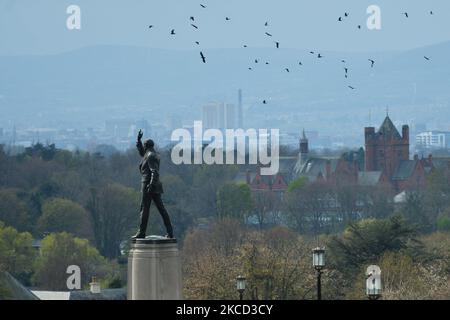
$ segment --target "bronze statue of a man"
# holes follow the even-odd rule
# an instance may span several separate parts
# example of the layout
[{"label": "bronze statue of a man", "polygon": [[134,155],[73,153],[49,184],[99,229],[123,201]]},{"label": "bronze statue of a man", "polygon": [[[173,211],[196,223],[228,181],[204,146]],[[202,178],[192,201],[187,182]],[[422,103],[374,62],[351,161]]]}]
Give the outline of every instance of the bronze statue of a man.
[{"label": "bronze statue of a man", "polygon": [[159,179],[160,155],[155,151],[153,140],[149,139],[142,144],[141,140],[143,135],[142,131],[139,129],[136,146],[141,157],[143,158],[139,166],[139,169],[142,175],[142,197],[140,209],[140,224],[138,232],[131,239],[145,238],[151,203],[153,200],[164,222],[167,232],[166,237],[173,238],[173,230],[169,215],[166,210],[161,197],[163,190],[162,184]]}]

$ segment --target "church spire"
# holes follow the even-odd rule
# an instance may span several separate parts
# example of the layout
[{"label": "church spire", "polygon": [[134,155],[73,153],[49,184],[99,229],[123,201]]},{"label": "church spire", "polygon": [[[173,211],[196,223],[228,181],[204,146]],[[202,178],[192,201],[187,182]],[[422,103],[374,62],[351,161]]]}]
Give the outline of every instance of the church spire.
[{"label": "church spire", "polygon": [[302,135],[302,136],[300,140],[300,158],[302,163],[304,163],[308,157],[309,150],[308,141],[307,137],[306,136],[305,131],[303,128]]}]

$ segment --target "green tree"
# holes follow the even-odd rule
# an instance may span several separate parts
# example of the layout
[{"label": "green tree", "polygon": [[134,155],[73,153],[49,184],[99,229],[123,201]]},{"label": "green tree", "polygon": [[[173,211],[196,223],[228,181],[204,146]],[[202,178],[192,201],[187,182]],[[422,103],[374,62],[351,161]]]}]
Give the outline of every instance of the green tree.
[{"label": "green tree", "polygon": [[197,213],[199,217],[212,217],[217,215],[217,194],[219,189],[226,183],[232,180],[238,171],[237,166],[227,165],[202,165],[197,168],[193,178],[193,182],[189,191],[193,210]]},{"label": "green tree", "polygon": [[420,243],[417,239],[417,230],[411,226],[401,217],[395,216],[388,219],[381,220],[371,219],[361,220],[355,223],[351,223],[342,236],[333,236],[328,244],[335,266],[345,272],[350,274],[357,270],[361,265],[372,264],[380,259],[383,254],[388,251],[395,252],[408,249],[420,249]]},{"label": "green tree", "polygon": [[431,231],[432,223],[428,216],[425,208],[424,197],[422,193],[418,192],[408,192],[406,197],[406,201],[400,211],[403,216],[411,223],[417,225],[419,230],[424,232]]},{"label": "green tree", "polygon": [[36,253],[32,246],[33,239],[30,233],[26,232],[22,233],[11,227],[7,227],[0,221],[0,271],[6,271],[16,276],[32,272],[32,262]]},{"label": "green tree", "polygon": [[439,216],[437,220],[437,230],[440,231],[446,232],[450,232],[450,207],[447,208],[447,209],[442,212]]},{"label": "green tree", "polygon": [[332,224],[330,222],[335,215],[333,206],[335,198],[333,191],[328,185],[318,182],[314,182],[306,185],[300,188],[294,188],[291,192],[287,192],[284,198],[284,204],[286,208],[290,222],[294,229],[300,233],[310,233],[319,234],[326,231]]},{"label": "green tree", "polygon": [[93,223],[95,240],[96,246],[105,257],[112,258],[117,258],[120,254],[120,243],[129,237],[131,228],[136,227],[138,222],[139,202],[139,195],[135,190],[128,188],[116,183],[112,183],[100,188],[91,188],[91,198],[88,205],[88,210],[90,211]]},{"label": "green tree", "polygon": [[96,276],[98,279],[107,278],[111,270],[107,260],[99,254],[96,248],[92,247],[86,239],[77,238],[65,232],[51,234],[44,238],[41,243],[41,251],[35,262],[35,273],[33,277],[34,284],[41,289],[52,290],[67,290],[67,279],[69,276],[66,272],[68,266],[73,265],[79,266],[81,270],[81,283],[84,288],[91,280],[92,276]]},{"label": "green tree", "polygon": [[21,231],[26,231],[30,230],[30,226],[28,224],[28,218],[27,209],[25,203],[18,198],[15,190],[9,189],[0,190],[0,221],[2,221],[6,224]]},{"label": "green tree", "polygon": [[292,192],[296,190],[300,190],[306,186],[308,182],[308,178],[303,176],[295,179],[289,183],[287,191],[290,192]]},{"label": "green tree", "polygon": [[424,205],[423,205],[426,210],[428,221],[431,224],[432,230],[436,230],[436,223],[439,215],[441,215],[450,205],[450,168],[441,168],[433,170],[431,174],[427,178],[427,186],[424,192],[424,200],[423,198]]},{"label": "green tree", "polygon": [[246,217],[253,207],[253,202],[250,187],[246,184],[243,183],[241,184],[228,183],[219,188],[217,195],[217,210],[219,218],[229,217],[234,218],[241,220]]},{"label": "green tree", "polygon": [[92,239],[92,229],[89,217],[89,213],[80,205],[68,199],[54,198],[55,199],[48,200],[43,204],[41,217],[38,220],[37,228],[41,234],[48,233],[65,231],[79,237],[83,238]]}]

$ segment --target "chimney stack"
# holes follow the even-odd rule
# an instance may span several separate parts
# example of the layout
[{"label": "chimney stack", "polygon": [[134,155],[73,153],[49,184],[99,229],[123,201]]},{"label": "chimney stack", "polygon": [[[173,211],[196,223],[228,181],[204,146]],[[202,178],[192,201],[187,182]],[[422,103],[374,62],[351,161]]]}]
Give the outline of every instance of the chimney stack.
[{"label": "chimney stack", "polygon": [[98,282],[97,281],[95,276],[92,277],[92,282],[90,284],[90,292],[93,294],[99,294],[101,292],[100,283]]}]

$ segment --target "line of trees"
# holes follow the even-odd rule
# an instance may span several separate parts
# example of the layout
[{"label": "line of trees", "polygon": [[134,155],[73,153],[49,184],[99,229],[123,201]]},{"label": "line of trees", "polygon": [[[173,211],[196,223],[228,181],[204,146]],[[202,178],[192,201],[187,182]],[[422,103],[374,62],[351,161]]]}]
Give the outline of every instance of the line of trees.
[{"label": "line of trees", "polygon": [[[447,278],[450,255],[438,243],[447,243],[450,230],[450,168],[437,170],[428,177],[427,189],[408,192],[403,203],[393,203],[394,190],[384,186],[368,187],[346,184],[332,186],[308,181],[304,177],[293,180],[284,194],[273,191],[252,192],[248,185],[234,180],[241,168],[235,165],[174,165],[170,159],[170,150],[161,150],[162,176],[165,192],[164,199],[183,249],[185,260],[184,266],[185,296],[191,298],[235,298],[234,273],[246,274],[250,282],[249,298],[292,299],[313,297],[314,279],[310,264],[310,250],[314,244],[312,240],[319,236],[330,251],[329,267],[324,278],[324,294],[329,298],[359,298],[361,274],[367,263],[378,263],[388,270],[399,268],[396,261],[401,261],[405,266],[420,265],[414,279],[396,280],[393,270],[390,274],[390,298],[400,298],[404,282],[422,289],[422,296],[437,296],[433,292],[426,293],[424,279],[440,288],[436,279]],[[7,154],[0,145],[0,229],[6,239],[16,237],[18,241],[0,240],[0,270],[10,271],[25,284],[54,289],[65,287],[66,274],[53,265],[58,250],[78,250],[77,258],[80,264],[92,267],[87,275],[102,275],[110,285],[124,284],[126,243],[138,224],[140,176],[137,166],[140,159],[134,150],[105,157],[100,154],[60,150],[51,145],[36,144],[17,154]],[[149,233],[163,234],[162,221],[153,207],[149,225]],[[33,239],[43,239],[41,252],[45,252],[45,259],[30,248]],[[61,278],[50,277],[46,270],[62,274]],[[15,262],[10,253],[22,251]],[[67,255],[61,262],[72,263]],[[419,241],[425,249],[419,250]],[[434,251],[436,256],[425,255]]]}]

